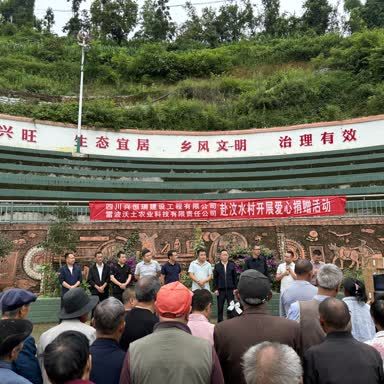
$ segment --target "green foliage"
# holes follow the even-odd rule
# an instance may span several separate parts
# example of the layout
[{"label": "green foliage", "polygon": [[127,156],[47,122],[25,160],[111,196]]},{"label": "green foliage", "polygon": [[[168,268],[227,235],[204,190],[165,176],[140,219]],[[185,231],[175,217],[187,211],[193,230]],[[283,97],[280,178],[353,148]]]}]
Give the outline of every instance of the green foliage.
[{"label": "green foliage", "polygon": [[317,34],[320,35],[324,34],[327,30],[329,26],[330,18],[332,10],[332,7],[329,5],[328,0],[306,0],[303,5],[304,13],[302,18],[303,28],[306,31],[312,31]]},{"label": "green foliage", "polygon": [[119,45],[126,39],[128,35],[136,25],[137,20],[138,8],[137,3],[131,0],[113,0],[107,1],[99,0],[95,0],[91,5],[90,11],[91,13],[92,27],[95,34],[103,39],[110,39],[116,41]]},{"label": "green foliage", "polygon": [[367,0],[364,6],[363,11],[363,17],[366,23],[367,27],[371,29],[376,28],[384,28],[384,2],[381,0]]},{"label": "green foliage", "polygon": [[0,13],[6,22],[9,22],[13,24],[17,27],[25,26],[27,25],[32,26],[34,22],[34,10],[35,0],[4,0],[0,2]]},{"label": "green foliage", "polygon": [[172,21],[171,16],[169,11],[168,0],[145,0],[141,15],[141,28],[138,34],[140,38],[151,41],[165,41],[170,40],[174,36],[176,29],[176,24]]},{"label": "green foliage", "polygon": [[0,258],[4,258],[5,257],[12,251],[14,246],[13,242],[4,235],[0,233]]},{"label": "green foliage", "polygon": [[41,245],[45,250],[55,255],[61,257],[66,252],[71,251],[75,251],[79,240],[78,233],[73,228],[73,224],[76,222],[70,209],[64,205],[60,204],[54,209],[53,214],[55,218],[48,228],[47,238]]},{"label": "green foliage", "polygon": [[189,275],[189,273],[185,270],[183,270],[180,274],[180,282],[186,286],[187,288],[191,289],[192,285],[192,280]]},{"label": "green foliage", "polygon": [[52,263],[44,263],[39,267],[41,274],[42,272],[41,288],[40,288],[42,296],[49,297],[55,297],[60,296],[60,289],[61,289],[59,280],[58,273],[53,267]]},{"label": "green foliage", "polygon": [[195,253],[199,250],[205,250],[205,244],[203,239],[202,238],[202,231],[201,227],[196,227],[195,226],[194,231],[193,248],[195,252]]},{"label": "green foliage", "polygon": [[123,250],[127,256],[128,257],[134,257],[136,258],[138,252],[141,248],[141,244],[140,240],[139,233],[136,229],[130,233],[130,234],[125,244],[124,245]]}]

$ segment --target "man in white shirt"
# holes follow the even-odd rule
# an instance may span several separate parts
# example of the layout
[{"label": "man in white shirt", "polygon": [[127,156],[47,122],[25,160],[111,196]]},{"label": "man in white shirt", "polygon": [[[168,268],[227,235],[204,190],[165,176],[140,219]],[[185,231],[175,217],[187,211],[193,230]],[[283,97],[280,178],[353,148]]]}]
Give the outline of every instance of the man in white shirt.
[{"label": "man in white shirt", "polygon": [[88,338],[90,346],[95,341],[96,337],[96,329],[85,323],[88,319],[88,315],[95,307],[99,301],[98,296],[91,296],[87,295],[83,288],[78,287],[69,290],[63,297],[63,306],[59,314],[59,319],[62,320],[60,324],[54,327],[49,329],[41,335],[38,345],[38,354],[43,374],[43,380],[44,384],[50,383],[43,366],[42,356],[46,346],[52,342],[59,334],[69,330],[74,330],[83,333]]},{"label": "man in white shirt", "polygon": [[197,252],[197,259],[191,262],[188,271],[189,275],[192,280],[192,291],[195,291],[197,289],[206,289],[210,291],[210,286],[209,281],[213,278],[213,273],[211,264],[207,260],[206,250],[200,249]]},{"label": "man in white shirt", "polygon": [[[295,272],[295,263],[293,262],[294,256],[293,251],[289,250],[285,254],[284,258],[285,262],[280,264],[277,269],[276,276],[276,281],[280,281],[281,285],[280,286],[280,298],[284,292],[291,284],[296,278]],[[280,316],[282,316],[284,312],[282,307],[281,298],[279,308]]]},{"label": "man in white shirt", "polygon": [[161,269],[160,265],[157,261],[152,259],[153,256],[150,250],[144,248],[141,253],[142,257],[143,260],[136,265],[135,274],[135,276],[136,280],[140,280],[142,277],[146,276],[150,276],[159,277],[160,275]]}]

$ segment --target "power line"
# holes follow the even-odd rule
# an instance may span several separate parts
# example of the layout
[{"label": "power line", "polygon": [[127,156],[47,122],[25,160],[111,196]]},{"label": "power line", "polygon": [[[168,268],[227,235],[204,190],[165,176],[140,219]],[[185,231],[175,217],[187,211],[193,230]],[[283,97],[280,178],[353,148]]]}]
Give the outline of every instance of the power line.
[{"label": "power line", "polygon": [[[213,1],[200,2],[192,3],[190,2],[189,4],[193,5],[191,6],[198,5],[207,5],[211,4],[224,3],[229,1],[227,0],[215,0]],[[72,13],[72,11],[70,10],[56,9],[52,9],[53,12]],[[169,8],[180,7],[185,7],[186,5],[186,3],[182,4],[179,4],[169,5]],[[36,11],[46,11],[46,9],[41,9],[37,8]]]}]

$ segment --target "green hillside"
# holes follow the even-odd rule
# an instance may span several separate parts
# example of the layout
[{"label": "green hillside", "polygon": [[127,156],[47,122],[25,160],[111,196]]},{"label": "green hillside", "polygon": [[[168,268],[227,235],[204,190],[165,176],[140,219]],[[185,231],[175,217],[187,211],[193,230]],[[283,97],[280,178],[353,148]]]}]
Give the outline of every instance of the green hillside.
[{"label": "green hillside", "polygon": [[[340,119],[384,113],[384,28],[351,34],[348,38],[335,34],[294,37],[276,39],[263,36],[213,48],[183,49],[171,43],[139,43],[123,46],[94,40],[86,56],[85,79],[85,101],[83,119],[84,125],[115,128],[167,129],[178,130],[225,130],[286,125]],[[0,112],[46,120],[77,123],[80,48],[73,39],[28,31],[21,31],[13,36],[0,36],[0,95],[21,99],[16,103],[0,103]]]}]

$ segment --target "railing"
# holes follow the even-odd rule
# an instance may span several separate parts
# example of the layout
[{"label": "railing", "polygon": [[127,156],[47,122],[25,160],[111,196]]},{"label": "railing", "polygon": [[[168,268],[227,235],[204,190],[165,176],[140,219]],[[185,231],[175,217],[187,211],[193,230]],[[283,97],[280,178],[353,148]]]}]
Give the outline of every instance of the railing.
[{"label": "railing", "polygon": [[[82,223],[89,222],[89,210],[88,201],[34,201],[30,200],[22,201],[0,200],[0,223],[48,223],[54,219],[53,211],[60,204],[65,204],[72,212],[77,221]],[[361,217],[384,216],[384,196],[377,195],[377,199],[373,199],[372,196],[362,196],[348,197],[346,209],[346,215],[350,217]]]}]

